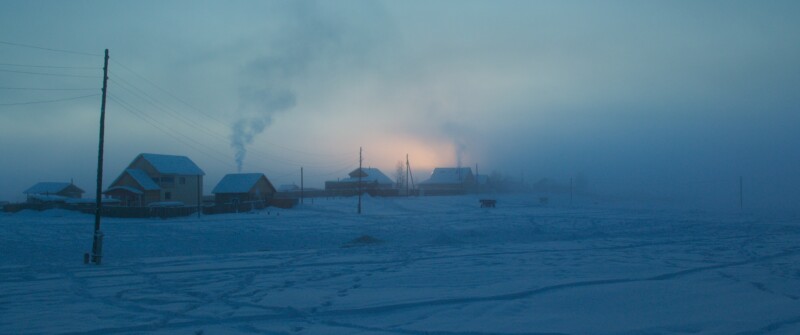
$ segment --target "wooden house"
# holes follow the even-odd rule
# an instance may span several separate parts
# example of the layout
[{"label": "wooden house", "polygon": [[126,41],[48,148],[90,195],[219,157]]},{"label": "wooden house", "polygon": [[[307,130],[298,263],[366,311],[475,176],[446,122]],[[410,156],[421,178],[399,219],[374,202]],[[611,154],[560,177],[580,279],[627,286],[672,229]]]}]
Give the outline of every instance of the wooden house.
[{"label": "wooden house", "polygon": [[204,172],[192,161],[188,157],[182,156],[143,153],[137,156],[120,175],[115,179],[104,193],[109,196],[120,201],[120,205],[138,207],[168,204],[173,205],[197,206],[202,200],[202,187]]},{"label": "wooden house", "polygon": [[34,185],[23,192],[27,197],[27,202],[63,202],[69,199],[80,199],[85,191],[76,186],[70,182],[41,182]]},{"label": "wooden house", "polygon": [[215,204],[220,205],[236,205],[252,203],[264,207],[270,199],[274,197],[276,190],[273,185],[263,173],[239,173],[237,174],[226,174],[223,178],[212,191],[215,197]]},{"label": "wooden house", "polygon": [[421,194],[429,195],[463,194],[473,190],[476,184],[476,179],[470,167],[463,167],[461,168],[435,168],[430,178],[418,184]]},{"label": "wooden house", "polygon": [[384,195],[388,193],[392,190],[396,191],[394,182],[377,168],[357,168],[348,174],[347,178],[342,179],[335,181],[326,181],[324,190],[330,194],[339,195],[357,195],[359,188],[364,192],[374,195]]}]

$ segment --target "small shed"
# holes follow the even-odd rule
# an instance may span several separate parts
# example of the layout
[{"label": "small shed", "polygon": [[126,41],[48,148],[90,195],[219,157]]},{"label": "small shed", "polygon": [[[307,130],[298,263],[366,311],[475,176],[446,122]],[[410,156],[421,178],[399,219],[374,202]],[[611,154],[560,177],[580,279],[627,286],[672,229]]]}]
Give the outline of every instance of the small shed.
[{"label": "small shed", "polygon": [[391,190],[396,191],[394,182],[387,176],[377,168],[357,168],[349,173],[347,178],[335,181],[325,181],[325,189],[329,194],[350,196],[358,194],[359,189],[364,192],[374,195],[385,195]]},{"label": "small shed", "polygon": [[223,178],[212,191],[215,197],[215,203],[218,205],[237,205],[251,203],[259,204],[266,206],[267,201],[275,196],[276,190],[273,185],[263,173],[239,173],[235,174],[226,174]]},{"label": "small shed", "polygon": [[70,182],[41,182],[34,185],[23,192],[27,197],[27,202],[43,202],[58,201],[63,202],[68,199],[80,199],[85,191],[76,186]]},{"label": "small shed", "polygon": [[457,167],[455,168],[435,168],[431,176],[428,180],[419,183],[419,187],[424,194],[429,195],[464,194],[475,189],[476,179],[470,167]]}]

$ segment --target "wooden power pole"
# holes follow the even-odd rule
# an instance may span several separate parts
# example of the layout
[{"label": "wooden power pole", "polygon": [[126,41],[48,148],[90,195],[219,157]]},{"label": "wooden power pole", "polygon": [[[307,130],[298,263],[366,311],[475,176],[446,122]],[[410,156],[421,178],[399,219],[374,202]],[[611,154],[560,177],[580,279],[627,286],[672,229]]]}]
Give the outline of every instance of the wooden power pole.
[{"label": "wooden power pole", "polygon": [[573,203],[574,186],[573,185],[573,178],[570,178],[570,205],[574,204]]},{"label": "wooden power pole", "polygon": [[742,176],[740,176],[739,181],[739,194],[740,210],[743,209],[743,180]]},{"label": "wooden power pole", "polygon": [[407,197],[410,196],[409,181],[409,175],[410,171],[409,166],[409,158],[407,153],[406,158],[406,176],[405,180],[406,188],[406,195]]},{"label": "wooden power pole", "polygon": [[[411,189],[415,189],[415,187],[413,178],[413,174],[410,169],[410,163],[407,154],[407,159],[406,163],[407,167],[407,173],[410,178],[411,184]],[[407,181],[408,183],[408,180]]]},{"label": "wooden power pole", "polygon": [[100,119],[99,138],[98,160],[97,173],[96,196],[95,221],[91,257],[91,262],[97,265],[101,264],[102,254],[102,239],[103,235],[100,229],[102,206],[102,184],[103,162],[104,138],[105,118],[106,96],[107,90],[108,70],[109,50],[105,48],[103,74],[102,98]]},{"label": "wooden power pole", "polygon": [[303,204],[304,202],[304,174],[303,167],[301,167],[300,170],[301,177],[300,196],[300,203]]},{"label": "wooden power pole", "polygon": [[362,153],[363,149],[360,146],[359,153],[359,170],[358,177],[359,175],[357,191],[358,193],[358,204],[357,213],[360,214],[362,213],[362,204],[361,193],[362,172],[363,174],[362,167]]}]

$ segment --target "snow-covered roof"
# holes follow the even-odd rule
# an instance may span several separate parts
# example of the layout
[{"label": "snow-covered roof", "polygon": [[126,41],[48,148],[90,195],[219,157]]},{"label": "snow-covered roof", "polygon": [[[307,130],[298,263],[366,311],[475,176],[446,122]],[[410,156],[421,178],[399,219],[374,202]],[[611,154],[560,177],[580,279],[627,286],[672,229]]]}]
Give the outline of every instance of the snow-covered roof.
[{"label": "snow-covered roof", "polygon": [[143,194],[143,192],[137,189],[131,187],[125,186],[115,186],[107,189],[106,192],[117,190],[123,190],[136,194]]},{"label": "snow-covered roof", "polygon": [[[22,193],[27,194],[54,194],[62,191],[71,185],[71,183],[61,182],[40,182],[31,187]],[[79,189],[82,193],[84,191]]]},{"label": "snow-covered roof", "polygon": [[419,184],[454,184],[463,183],[468,177],[472,175],[471,168],[467,167],[460,168],[435,168],[431,176],[428,180],[422,182]]},{"label": "snow-covered roof", "polygon": [[213,193],[248,193],[264,174],[260,173],[239,173],[237,174],[228,174],[224,176],[211,192]]},{"label": "snow-covered roof", "polygon": [[131,176],[144,190],[159,190],[160,188],[159,186],[145,171],[137,169],[126,169],[125,172]]},{"label": "snow-covered roof", "polygon": [[[362,183],[369,183],[376,182],[379,184],[392,184],[394,183],[389,177],[382,173],[379,169],[375,168],[361,168],[362,175],[360,179]],[[359,182],[359,170],[358,168],[349,173],[349,178],[342,179],[338,182]]]},{"label": "snow-covered roof", "polygon": [[148,162],[160,173],[165,174],[188,175],[206,175],[192,160],[185,156],[169,155],[144,153],[139,155]]}]

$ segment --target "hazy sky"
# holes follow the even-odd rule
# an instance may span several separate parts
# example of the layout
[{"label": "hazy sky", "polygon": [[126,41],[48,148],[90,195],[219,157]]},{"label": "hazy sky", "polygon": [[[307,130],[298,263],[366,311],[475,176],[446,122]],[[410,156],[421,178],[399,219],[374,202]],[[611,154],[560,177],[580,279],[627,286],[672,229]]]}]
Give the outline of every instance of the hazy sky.
[{"label": "hazy sky", "polygon": [[[760,192],[796,200],[800,184],[800,109],[800,2],[785,1],[274,1],[0,1],[0,200],[21,200],[23,190],[39,181],[74,181],[93,197],[100,101],[102,53],[106,47],[111,53],[104,184],[108,185],[139,152],[187,155],[207,172],[205,189],[209,191],[226,172],[264,172],[276,184],[299,183],[299,167],[305,167],[307,185],[321,187],[323,181],[342,177],[357,165],[359,145],[364,147],[364,165],[380,168],[393,178],[396,163],[408,153],[420,181],[436,166],[478,165],[482,173],[494,171],[531,181],[546,177],[564,181],[581,175],[597,190],[626,189],[655,190],[690,184],[692,190],[737,188],[739,175],[751,184],[768,185]],[[80,52],[68,53],[23,47],[15,44]],[[47,103],[18,104],[80,97]]]}]

